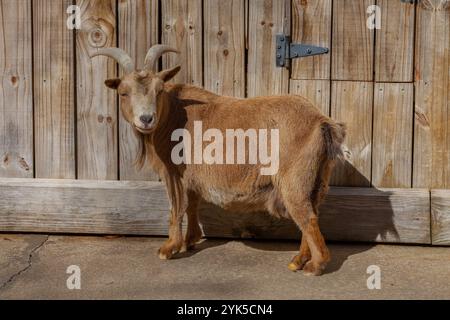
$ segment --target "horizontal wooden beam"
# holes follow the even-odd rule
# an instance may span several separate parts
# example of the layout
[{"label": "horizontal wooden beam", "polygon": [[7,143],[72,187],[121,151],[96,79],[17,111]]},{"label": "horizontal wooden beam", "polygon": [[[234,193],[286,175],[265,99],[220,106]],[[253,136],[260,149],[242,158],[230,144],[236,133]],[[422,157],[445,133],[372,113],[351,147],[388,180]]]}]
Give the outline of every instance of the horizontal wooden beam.
[{"label": "horizontal wooden beam", "polygon": [[168,203],[165,190],[161,184],[157,182],[94,181],[80,180],[14,179],[0,179],[0,231],[103,234],[167,235],[167,213]]},{"label": "horizontal wooden beam", "polygon": [[[431,244],[430,227],[430,204],[429,191],[425,189],[384,189],[362,188],[332,187],[324,203],[320,209],[320,227],[327,240],[402,243],[416,243]],[[205,233],[212,236],[290,239],[298,239],[299,235],[298,229],[291,220],[283,219],[278,219],[267,214],[243,214],[227,212],[219,208],[205,203],[201,209],[201,216]]]},{"label": "horizontal wooden beam", "polygon": [[450,245],[450,190],[431,190],[431,214],[432,222],[431,226],[432,232],[432,244],[439,245]]},{"label": "horizontal wooden beam", "polygon": [[[35,232],[103,234],[156,235],[166,235],[168,222],[168,203],[164,185],[158,182],[123,181],[49,180],[45,179],[0,179],[0,232]],[[320,224],[325,237],[330,240],[408,243],[430,244],[430,198],[429,191],[425,189],[393,189],[347,188],[332,188],[321,208]],[[205,235],[213,237],[284,239],[299,239],[298,229],[291,220],[274,218],[266,213],[239,213],[227,212],[209,204],[201,204],[201,219]]]}]

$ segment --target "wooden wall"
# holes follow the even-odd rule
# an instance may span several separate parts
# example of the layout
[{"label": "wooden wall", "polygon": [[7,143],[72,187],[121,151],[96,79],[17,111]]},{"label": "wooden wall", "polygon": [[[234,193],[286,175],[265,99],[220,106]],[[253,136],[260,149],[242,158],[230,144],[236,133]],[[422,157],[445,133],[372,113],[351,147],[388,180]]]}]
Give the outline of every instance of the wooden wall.
[{"label": "wooden wall", "polygon": [[[275,94],[301,94],[314,101],[323,112],[349,125],[347,143],[352,155],[351,161],[338,166],[332,180],[336,186],[441,189],[438,199],[450,186],[450,2],[445,0],[420,0],[413,4],[390,0],[96,0],[0,0],[0,72],[2,79],[0,90],[0,178],[76,179],[81,180],[144,180],[157,181],[158,177],[147,167],[138,172],[132,164],[137,147],[137,141],[119,112],[119,103],[115,93],[104,86],[103,81],[120,73],[114,61],[105,57],[89,58],[89,54],[101,47],[118,46],[128,51],[141,64],[147,49],[155,43],[166,43],[180,49],[181,55],[168,54],[162,60],[162,68],[181,63],[182,70],[174,81],[202,86],[217,93],[242,97]],[[275,35],[282,32],[292,35],[293,41],[328,47],[330,54],[293,60],[290,68],[275,67]],[[77,4],[81,10],[81,30],[69,30],[66,26],[67,6]],[[374,3],[381,8],[381,29],[370,30],[366,24],[368,7]]]}]

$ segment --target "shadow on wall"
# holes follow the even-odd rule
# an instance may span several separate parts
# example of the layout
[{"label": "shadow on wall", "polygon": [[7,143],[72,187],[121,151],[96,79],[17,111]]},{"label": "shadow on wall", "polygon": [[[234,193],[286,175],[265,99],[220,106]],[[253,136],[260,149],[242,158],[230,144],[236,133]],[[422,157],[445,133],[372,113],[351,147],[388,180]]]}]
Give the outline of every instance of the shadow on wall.
[{"label": "shadow on wall", "polygon": [[[326,241],[359,241],[367,244],[342,247],[335,254],[331,253],[333,258],[326,271],[331,272],[338,270],[349,256],[368,250],[377,242],[399,242],[399,235],[394,223],[394,214],[390,199],[391,192],[379,190],[374,188],[347,188],[333,187],[320,209],[320,227]],[[242,239],[258,239],[297,240],[297,242],[271,243],[264,241],[243,241],[244,244],[257,249],[267,251],[298,251],[301,234],[295,223],[288,219],[279,219],[266,213],[244,213],[228,212],[216,206],[205,203],[200,207],[200,219],[206,237],[212,237]],[[370,182],[349,163],[345,163],[346,168],[351,166],[354,181],[364,181],[363,185],[370,186]],[[208,241],[204,241],[194,253],[209,247]],[[227,240],[216,242],[211,246],[223,245]]]}]

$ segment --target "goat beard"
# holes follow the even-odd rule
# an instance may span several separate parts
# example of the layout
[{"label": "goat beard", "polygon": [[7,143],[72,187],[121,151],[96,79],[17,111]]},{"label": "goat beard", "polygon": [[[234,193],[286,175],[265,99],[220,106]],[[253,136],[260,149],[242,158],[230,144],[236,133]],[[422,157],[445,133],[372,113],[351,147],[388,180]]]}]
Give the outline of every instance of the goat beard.
[{"label": "goat beard", "polygon": [[144,134],[138,131],[137,129],[133,128],[133,131],[138,140],[138,149],[136,157],[134,161],[134,165],[136,166],[138,170],[142,169],[147,159],[147,153],[149,146],[151,142],[151,135]]}]

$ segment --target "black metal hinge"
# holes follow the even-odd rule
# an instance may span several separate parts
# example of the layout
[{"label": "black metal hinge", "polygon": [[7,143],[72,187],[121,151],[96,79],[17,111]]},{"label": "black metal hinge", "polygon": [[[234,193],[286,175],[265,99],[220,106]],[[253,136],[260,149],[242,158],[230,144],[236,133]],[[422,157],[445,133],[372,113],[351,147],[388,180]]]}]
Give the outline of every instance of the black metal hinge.
[{"label": "black metal hinge", "polygon": [[283,34],[277,34],[276,37],[276,67],[289,67],[290,63],[290,59],[317,55],[326,54],[330,51],[328,48],[321,47],[310,45],[291,43],[290,37]]}]

